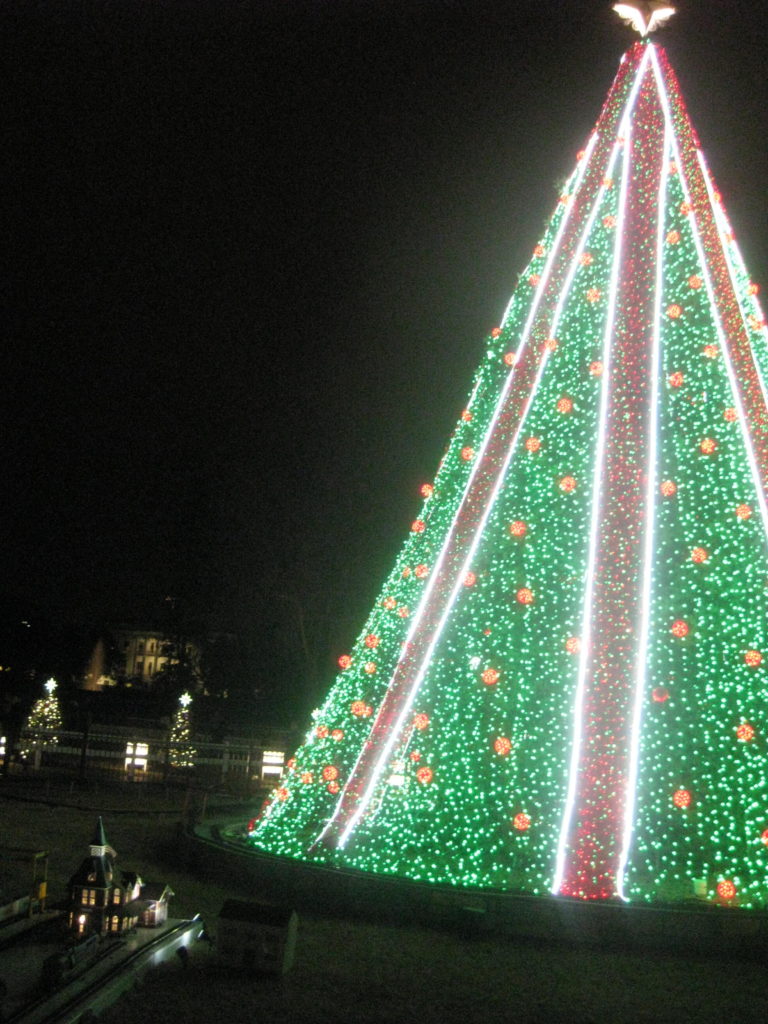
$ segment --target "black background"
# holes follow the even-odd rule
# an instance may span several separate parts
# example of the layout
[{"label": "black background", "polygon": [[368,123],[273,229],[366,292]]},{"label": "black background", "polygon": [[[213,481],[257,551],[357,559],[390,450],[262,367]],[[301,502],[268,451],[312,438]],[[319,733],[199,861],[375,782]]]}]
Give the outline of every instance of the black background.
[{"label": "black background", "polygon": [[[466,395],[488,331],[496,323],[603,103],[622,53],[635,38],[604,3],[483,0],[246,0],[134,0],[17,2],[0,5],[4,136],[2,221],[6,252],[0,422],[3,586],[6,612],[91,624],[150,617],[169,594],[190,617],[260,637],[258,673],[290,688],[300,667],[285,651],[300,644],[320,675],[353,640],[419,504],[418,487],[432,476]],[[765,11],[763,3],[687,1],[656,41],[666,47],[752,274],[768,283]]]}]

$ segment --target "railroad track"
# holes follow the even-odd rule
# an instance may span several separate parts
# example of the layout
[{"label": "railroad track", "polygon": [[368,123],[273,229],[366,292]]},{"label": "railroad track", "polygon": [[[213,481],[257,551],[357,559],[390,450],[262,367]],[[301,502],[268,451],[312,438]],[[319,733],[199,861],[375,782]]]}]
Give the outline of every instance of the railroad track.
[{"label": "railroad track", "polygon": [[127,942],[110,943],[107,949],[90,960],[83,971],[56,990],[34,999],[3,1018],[3,1024],[78,1024],[96,1016],[135,986],[138,979],[148,970],[175,955],[179,949],[185,948],[198,938],[203,928],[203,921],[197,916],[191,920],[182,921],[126,953]]}]

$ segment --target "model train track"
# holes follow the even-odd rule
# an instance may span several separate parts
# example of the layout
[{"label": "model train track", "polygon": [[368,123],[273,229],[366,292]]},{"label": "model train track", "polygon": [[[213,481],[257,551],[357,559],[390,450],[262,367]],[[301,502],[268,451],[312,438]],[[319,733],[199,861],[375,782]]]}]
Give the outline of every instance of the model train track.
[{"label": "model train track", "polygon": [[[166,960],[198,938],[204,926],[198,915],[191,920],[182,921],[126,954],[126,942],[110,944],[109,948],[94,957],[80,973],[54,992],[50,992],[25,1004],[4,1018],[4,1024],[76,1024],[89,1014],[96,1016],[132,988],[146,971]],[[122,954],[117,962],[109,963]]]}]

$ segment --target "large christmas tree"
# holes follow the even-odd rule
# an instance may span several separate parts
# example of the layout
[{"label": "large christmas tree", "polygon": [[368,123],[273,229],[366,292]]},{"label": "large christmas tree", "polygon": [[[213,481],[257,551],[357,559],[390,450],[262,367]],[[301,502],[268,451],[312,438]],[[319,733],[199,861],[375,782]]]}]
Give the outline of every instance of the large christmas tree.
[{"label": "large christmas tree", "polygon": [[489,338],[465,408],[389,579],[301,746],[251,836],[254,847],[294,858],[448,884],[592,898],[675,899],[701,895],[749,907],[768,902],[768,505],[767,335],[762,313],[665,53],[646,36],[625,53],[604,107],[501,321]]}]

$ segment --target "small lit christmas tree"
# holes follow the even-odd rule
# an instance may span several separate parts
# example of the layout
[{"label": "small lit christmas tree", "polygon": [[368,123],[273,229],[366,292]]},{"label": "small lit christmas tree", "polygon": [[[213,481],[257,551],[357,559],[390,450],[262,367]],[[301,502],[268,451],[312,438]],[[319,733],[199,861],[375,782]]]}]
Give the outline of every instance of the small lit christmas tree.
[{"label": "small lit christmas tree", "polygon": [[593,899],[672,900],[700,895],[739,906],[768,905],[768,502],[768,338],[766,323],[665,53],[646,37],[658,4],[627,3],[644,38],[627,51],[603,108],[498,328],[490,332],[468,401],[399,557],[356,644],[339,659],[340,674],[250,838],[256,848],[307,860],[428,881]]},{"label": "small lit christmas tree", "polygon": [[51,678],[44,684],[45,696],[38,698],[32,707],[23,731],[24,745],[20,753],[23,759],[29,758],[34,751],[54,747],[58,744],[59,738],[58,734],[62,728],[62,719],[59,701],[55,691],[58,687],[55,679]]},{"label": "small lit christmas tree", "polygon": [[179,698],[179,707],[174,716],[169,739],[169,764],[175,768],[193,768],[196,750],[191,741],[191,721],[190,706],[193,700],[188,692],[184,692]]}]

